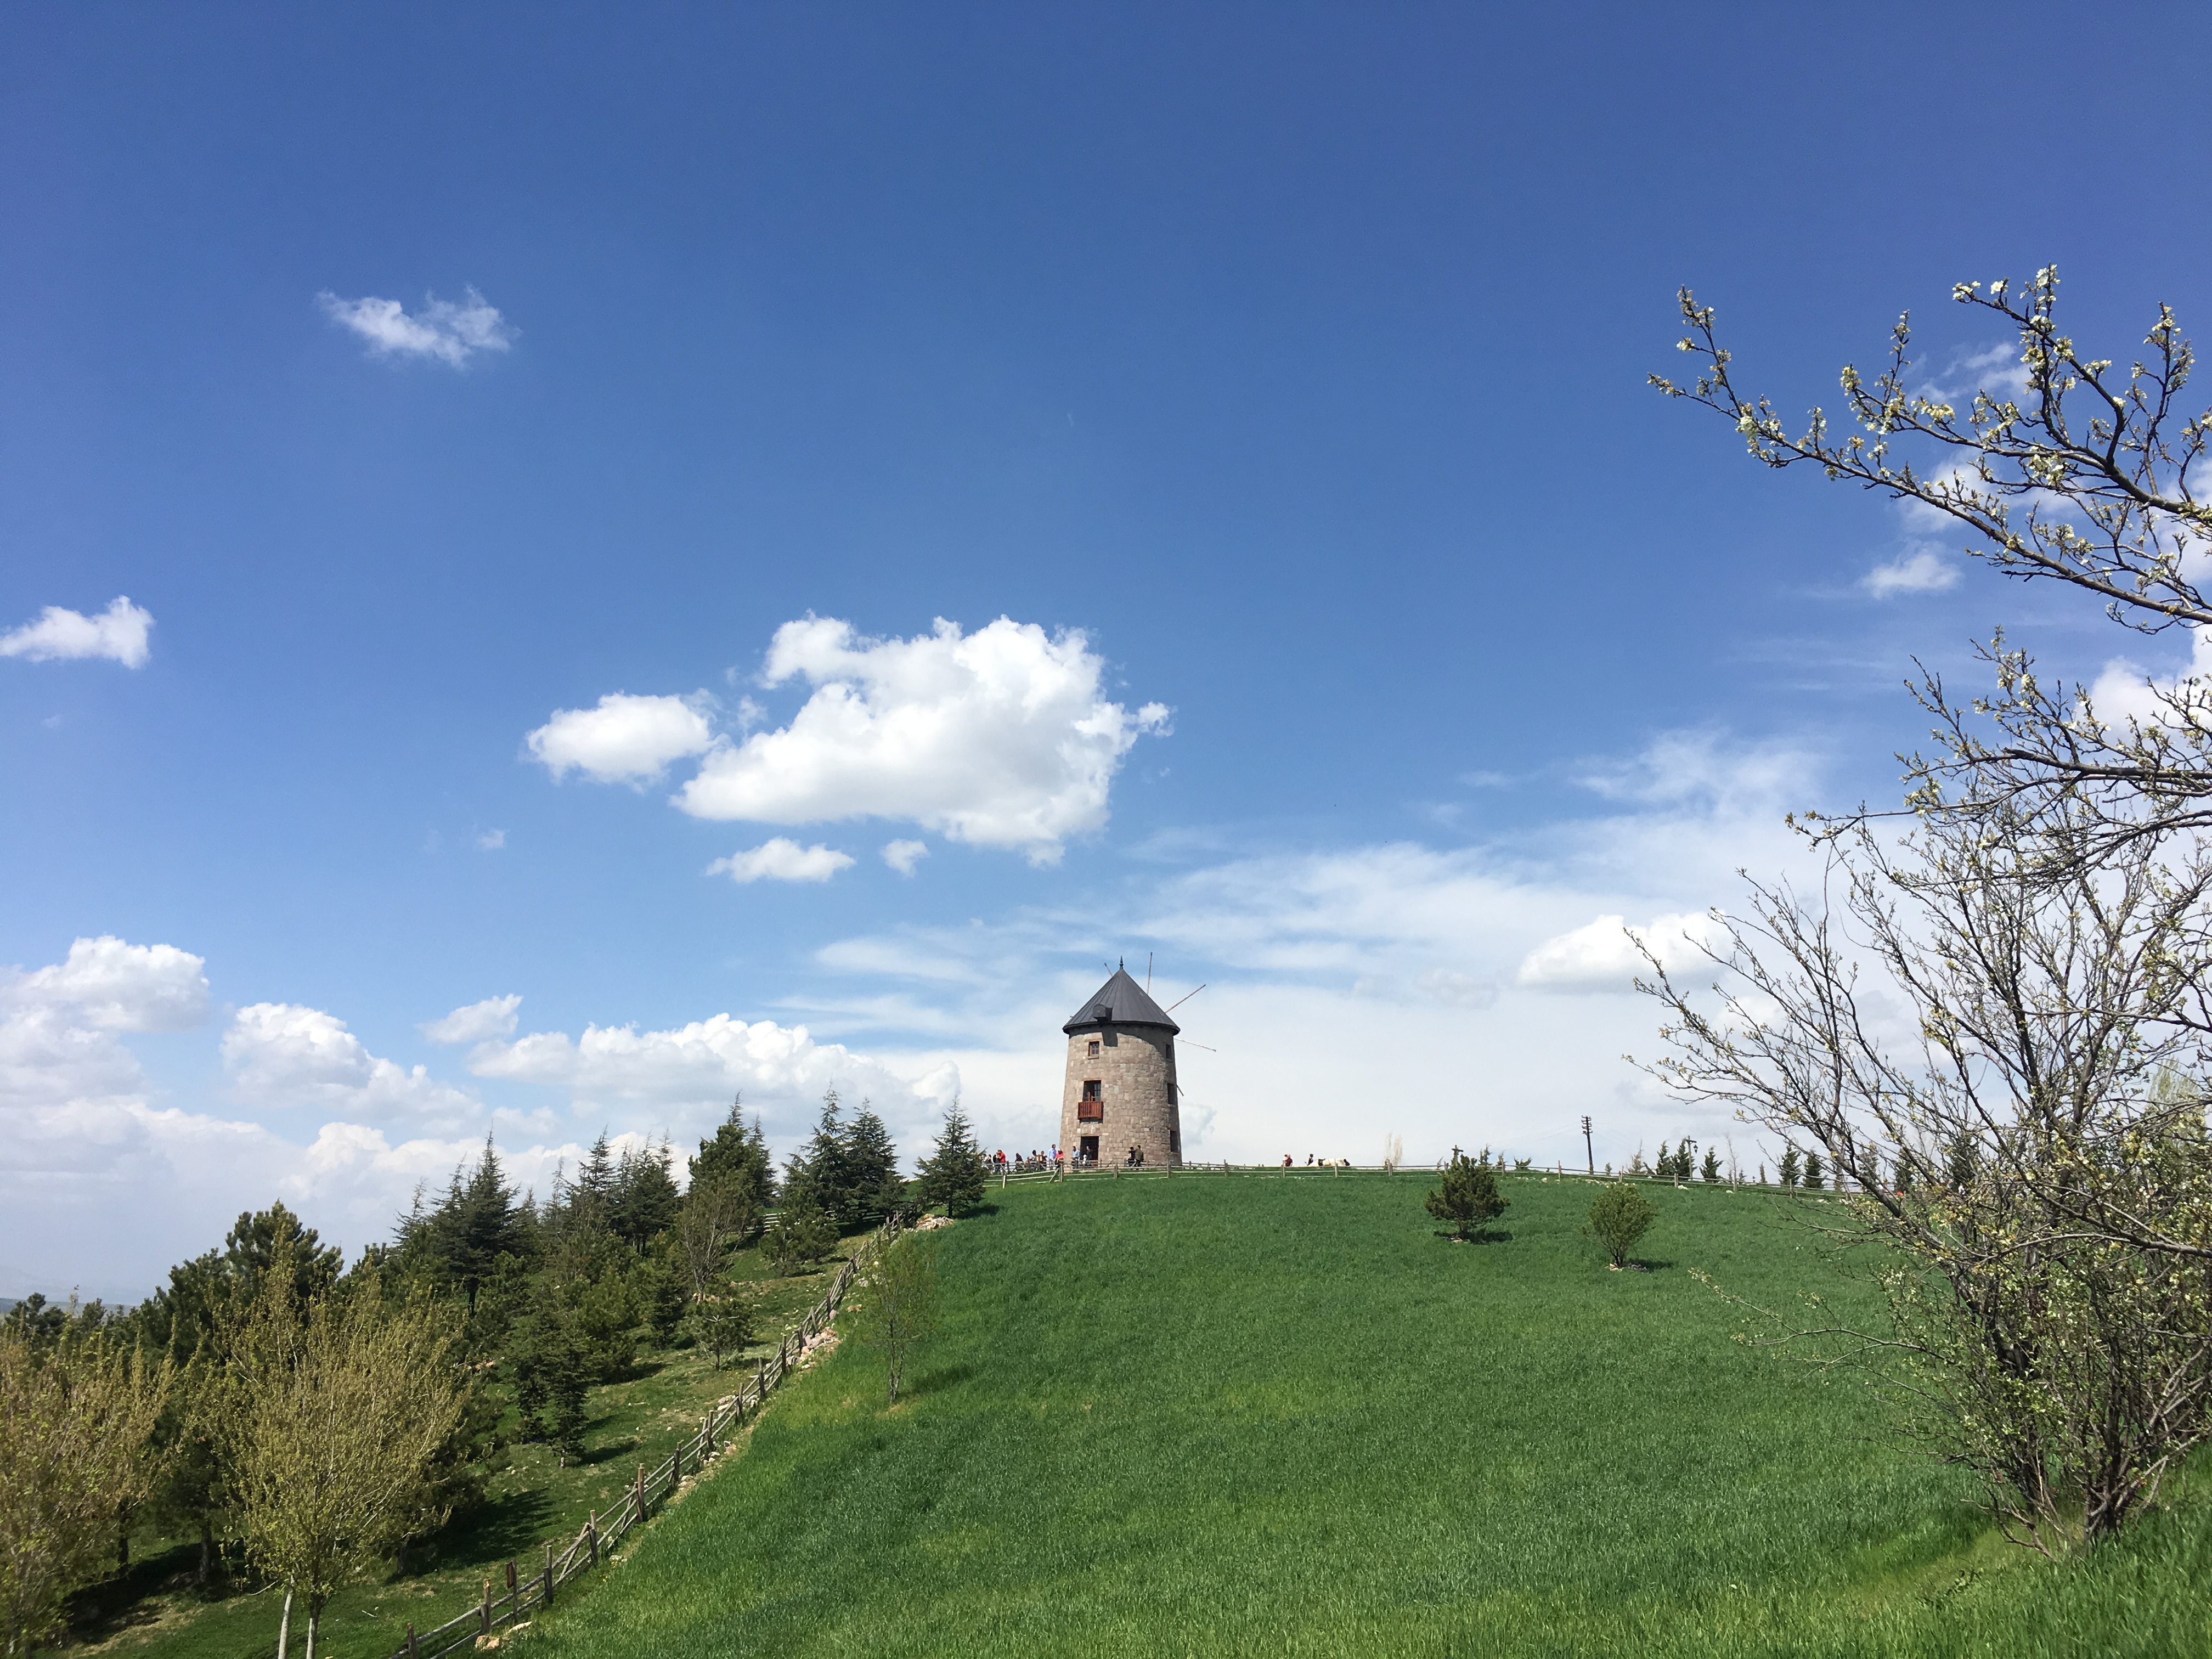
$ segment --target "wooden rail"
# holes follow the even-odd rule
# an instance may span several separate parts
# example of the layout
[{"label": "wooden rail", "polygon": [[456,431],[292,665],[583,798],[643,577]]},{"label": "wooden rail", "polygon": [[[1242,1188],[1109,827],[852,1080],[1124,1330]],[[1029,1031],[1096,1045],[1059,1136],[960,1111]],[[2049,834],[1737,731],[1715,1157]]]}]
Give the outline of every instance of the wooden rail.
[{"label": "wooden rail", "polygon": [[534,1562],[526,1574],[514,1559],[504,1564],[503,1583],[486,1579],[479,1601],[444,1624],[420,1633],[410,1624],[404,1641],[388,1659],[438,1659],[553,1604],[562,1588],[595,1567],[630,1529],[642,1522],[680,1489],[686,1469],[702,1470],[728,1430],[746,1421],[798,1365],[809,1340],[830,1325],[864,1256],[890,1241],[902,1228],[895,1214],[843,1264],[827,1292],[785,1335],[772,1354],[758,1361],[754,1380],[711,1407],[700,1430],[650,1470],[641,1463],[630,1488],[615,1508],[605,1514],[593,1513],[573,1540],[544,1544],[542,1566]]}]

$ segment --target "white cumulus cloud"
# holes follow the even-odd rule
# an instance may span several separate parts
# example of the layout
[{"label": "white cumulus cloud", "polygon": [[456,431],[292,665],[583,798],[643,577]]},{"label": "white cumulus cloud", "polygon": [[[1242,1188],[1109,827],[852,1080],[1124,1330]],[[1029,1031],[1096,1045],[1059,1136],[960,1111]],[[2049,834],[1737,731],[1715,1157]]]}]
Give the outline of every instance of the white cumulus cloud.
[{"label": "white cumulus cloud", "polygon": [[512,994],[491,998],[456,1009],[441,1019],[423,1023],[417,1028],[428,1041],[446,1046],[465,1045],[512,1035],[517,1025],[520,994]]},{"label": "white cumulus cloud", "polygon": [[556,711],[548,723],[526,735],[528,750],[559,780],[574,769],[597,781],[642,783],[659,775],[672,761],[706,751],[714,742],[714,733],[706,714],[692,702],[674,696],[636,696],[617,692],[602,696],[593,709]]},{"label": "white cumulus cloud", "polygon": [[[11,970],[0,977],[0,1104],[18,1134],[42,1121],[52,1128],[62,1121],[37,1115],[60,1112],[63,1119],[89,1110],[107,1116],[144,1100],[145,1079],[136,1057],[119,1040],[120,1033],[185,1030],[204,1020],[209,1000],[203,959],[168,945],[138,946],[106,936],[76,939],[65,961],[30,971]],[[0,1164],[26,1170],[61,1152],[49,1146],[26,1165],[0,1155]]]},{"label": "white cumulus cloud", "polygon": [[1003,617],[970,635],[941,618],[929,635],[881,640],[858,635],[848,622],[811,616],[777,629],[762,676],[770,687],[802,678],[815,689],[789,725],[714,748],[677,799],[682,810],[701,817],[793,824],[874,817],[910,820],[955,841],[1023,851],[1035,864],[1055,862],[1066,837],[1103,828],[1112,780],[1140,733],[1166,730],[1169,710],[1153,702],[1132,713],[1100,690],[1104,665],[1079,629],[1057,635]]},{"label": "white cumulus cloud", "polygon": [[579,1109],[704,1112],[724,1108],[741,1091],[749,1111],[765,1106],[771,1121],[781,1117],[797,1125],[826,1088],[836,1085],[849,1101],[866,1097],[894,1126],[927,1120],[958,1095],[957,1069],[940,1063],[909,1079],[840,1045],[817,1043],[804,1025],[783,1026],[769,1020],[749,1023],[725,1013],[672,1030],[640,1031],[634,1027],[588,1026],[579,1039],[561,1032],[531,1033],[512,1042],[484,1044],[470,1055],[469,1068],[475,1075],[567,1089]]},{"label": "white cumulus cloud", "polygon": [[232,1076],[234,1096],[243,1104],[268,1110],[306,1106],[366,1118],[406,1116],[449,1122],[477,1121],[483,1115],[481,1102],[430,1077],[422,1066],[410,1069],[372,1054],[342,1019],[319,1009],[289,1004],[259,1003],[239,1010],[222,1042],[222,1058]]},{"label": "white cumulus cloud", "polygon": [[787,837],[775,837],[758,847],[714,861],[708,866],[708,874],[727,873],[736,883],[749,883],[764,878],[790,882],[823,882],[855,862],[851,856],[820,843],[804,848]]},{"label": "white cumulus cloud", "polygon": [[1630,927],[1622,915],[1608,915],[1544,941],[1523,958],[1516,975],[1517,983],[1535,989],[1576,992],[1630,990],[1636,976],[1650,973],[1650,964],[1636,946],[1639,942],[1671,971],[1701,957],[1703,945],[1721,938],[1719,926],[1705,915],[1668,915],[1655,917],[1648,927]]},{"label": "white cumulus cloud", "polygon": [[2090,702],[2100,720],[2117,725],[2130,720],[2147,725],[2171,723],[2174,717],[2167,700],[2185,681],[2212,682],[2212,630],[2190,630],[2191,659],[2185,666],[2177,665],[2172,672],[2156,673],[2127,657],[2110,659],[2089,690]]},{"label": "white cumulus cloud", "polygon": [[[165,1201],[176,1189],[162,1179],[174,1170],[162,1147],[198,1135],[187,1115],[155,1109],[149,1079],[123,1037],[127,1033],[184,1030],[204,1021],[209,999],[202,958],[169,945],[139,946],[105,936],[76,940],[64,961],[33,970],[0,970],[0,1212],[9,1218],[0,1245],[10,1257],[5,1295],[37,1288],[58,1295],[75,1283],[143,1289],[115,1274],[120,1258],[108,1248],[142,1225],[147,1206]],[[33,1285],[24,1277],[43,1261],[68,1273]]]},{"label": "white cumulus cloud", "polygon": [[410,315],[398,301],[374,297],[347,300],[326,290],[316,297],[326,316],[367,341],[372,355],[430,358],[459,368],[479,352],[508,350],[516,332],[472,286],[465,290],[465,301],[458,304],[428,296],[422,310]]},{"label": "white cumulus cloud", "polygon": [[120,595],[103,611],[91,617],[58,606],[46,606],[38,618],[0,636],[0,656],[21,656],[33,661],[90,659],[109,659],[133,669],[143,666],[149,658],[149,635],[155,620],[149,612]]},{"label": "white cumulus cloud", "polygon": [[926,842],[909,839],[898,839],[887,843],[881,850],[881,856],[886,864],[902,876],[912,875],[919,861],[928,855],[929,850]]},{"label": "white cumulus cloud", "polygon": [[68,1012],[73,1023],[103,1031],[179,1031],[198,1026],[208,1014],[209,992],[203,958],[167,945],[135,945],[110,935],[74,940],[65,961],[18,975],[5,994],[16,1007]]}]

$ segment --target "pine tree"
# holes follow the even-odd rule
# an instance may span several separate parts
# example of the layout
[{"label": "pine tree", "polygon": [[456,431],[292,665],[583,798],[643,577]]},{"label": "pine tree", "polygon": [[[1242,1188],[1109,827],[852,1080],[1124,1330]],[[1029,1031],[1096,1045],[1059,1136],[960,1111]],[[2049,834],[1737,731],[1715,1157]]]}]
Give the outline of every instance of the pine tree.
[{"label": "pine tree", "polygon": [[636,1358],[636,1328],[640,1322],[640,1311],[629,1282],[623,1273],[610,1270],[592,1284],[573,1287],[570,1304],[570,1322],[580,1345],[592,1380],[604,1382],[623,1377],[635,1368]]},{"label": "pine tree", "polygon": [[830,1254],[837,1236],[830,1218],[814,1200],[811,1192],[802,1191],[797,1199],[787,1198],[764,1243],[764,1249],[779,1273],[787,1277]]},{"label": "pine tree", "polygon": [[1427,1195],[1425,1206],[1432,1217],[1455,1224],[1452,1237],[1471,1243],[1483,1236],[1486,1223],[1501,1214],[1509,1204],[1498,1193],[1495,1169],[1487,1163],[1471,1160],[1456,1146],[1450,1164],[1444,1172],[1442,1188]]},{"label": "pine tree", "polygon": [[279,1260],[288,1264],[293,1277],[295,1295],[304,1299],[324,1296],[337,1281],[343,1268],[343,1251],[337,1247],[320,1247],[316,1230],[307,1228],[278,1200],[266,1212],[241,1213],[226,1237],[223,1260],[228,1274],[239,1290],[249,1296],[258,1292],[261,1274]]},{"label": "pine tree", "polygon": [[933,1153],[921,1164],[914,1196],[925,1206],[943,1206],[950,1216],[963,1215],[981,1201],[987,1187],[983,1155],[973,1138],[968,1119],[957,1103],[948,1111]]},{"label": "pine tree", "polygon": [[842,1101],[835,1086],[826,1089],[816,1133],[788,1161],[783,1182],[784,1207],[787,1209],[803,1203],[834,1219],[838,1215],[851,1188],[848,1169],[848,1133],[842,1117]]},{"label": "pine tree", "polygon": [[617,1182],[617,1169],[606,1130],[603,1127],[566,1195],[568,1207],[585,1223],[605,1225],[605,1213],[615,1195]]},{"label": "pine tree", "polygon": [[740,1115],[741,1096],[712,1136],[701,1141],[698,1153],[688,1160],[691,1189],[696,1190],[705,1182],[722,1182],[733,1197],[757,1210],[769,1206],[774,1200],[773,1170],[758,1120],[749,1129]]},{"label": "pine tree", "polygon": [[552,1285],[542,1275],[534,1285],[531,1307],[512,1327],[504,1358],[518,1414],[520,1438],[527,1443],[548,1439],[548,1425],[544,1417],[551,1399],[554,1376],[566,1358],[572,1358],[580,1374],[583,1364],[580,1350],[572,1346],[565,1311]]},{"label": "pine tree", "polygon": [[1818,1152],[1809,1152],[1805,1155],[1802,1181],[1807,1190],[1819,1190],[1823,1188],[1825,1167]]},{"label": "pine tree", "polygon": [[442,1278],[462,1291],[473,1317],[481,1288],[496,1270],[502,1257],[522,1261],[532,1253],[533,1214],[516,1201],[516,1190],[506,1182],[492,1138],[488,1133],[481,1158],[465,1182],[458,1169],[453,1176],[447,1200],[429,1218],[426,1242]]},{"label": "pine tree", "polygon": [[1785,1147],[1778,1169],[1779,1184],[1785,1188],[1795,1188],[1798,1184],[1801,1165],[1800,1154],[1794,1146]]},{"label": "pine tree", "polygon": [[1954,1188],[1963,1189],[1972,1186],[1978,1171],[1979,1152],[1972,1136],[1961,1133],[1946,1148],[1946,1175],[1948,1184]]},{"label": "pine tree", "polygon": [[1721,1166],[1716,1152],[1709,1148],[1704,1157],[1701,1172],[1703,1180],[1708,1183],[1718,1183],[1722,1178]]},{"label": "pine tree", "polygon": [[689,1302],[684,1271],[675,1259],[679,1251],[672,1234],[664,1234],[651,1252],[635,1262],[628,1276],[632,1303],[655,1344],[665,1349],[673,1341]]},{"label": "pine tree", "polygon": [[748,1287],[723,1281],[708,1291],[695,1297],[684,1318],[695,1340],[711,1352],[716,1369],[720,1369],[727,1355],[742,1350],[754,1338],[760,1323],[760,1310],[757,1293]]},{"label": "pine tree", "polygon": [[637,1254],[643,1254],[655,1238],[676,1223],[681,1199],[669,1169],[672,1152],[665,1140],[635,1151],[625,1150],[617,1164],[614,1188],[608,1206],[608,1227]]},{"label": "pine tree", "polygon": [[874,1224],[904,1198],[904,1184],[898,1173],[896,1150],[882,1120],[874,1113],[866,1097],[845,1138],[847,1187],[841,1206],[840,1221],[848,1227]]}]

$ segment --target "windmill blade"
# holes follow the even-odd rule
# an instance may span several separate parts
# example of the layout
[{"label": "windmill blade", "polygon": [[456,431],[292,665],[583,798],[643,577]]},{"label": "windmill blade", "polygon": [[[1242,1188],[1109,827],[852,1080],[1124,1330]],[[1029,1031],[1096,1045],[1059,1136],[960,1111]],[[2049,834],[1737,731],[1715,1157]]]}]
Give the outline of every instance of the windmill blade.
[{"label": "windmill blade", "polygon": [[1178,1000],[1176,1003],[1170,1005],[1165,1012],[1171,1012],[1175,1007],[1181,1006],[1182,1002],[1188,1000],[1206,988],[1206,983],[1201,983],[1200,987],[1196,988],[1182,998]]}]

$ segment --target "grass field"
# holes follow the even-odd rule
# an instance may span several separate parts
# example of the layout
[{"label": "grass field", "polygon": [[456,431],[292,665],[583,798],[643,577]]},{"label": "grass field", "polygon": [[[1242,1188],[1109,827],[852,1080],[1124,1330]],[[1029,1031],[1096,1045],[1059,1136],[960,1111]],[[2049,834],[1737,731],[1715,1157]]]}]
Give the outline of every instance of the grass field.
[{"label": "grass field", "polygon": [[2097,1559],[2050,1567],[1991,1535],[1958,1478],[1901,1449],[1866,1387],[1729,1340],[1738,1319],[1690,1270],[1771,1306],[1814,1289],[1848,1304],[1864,1294],[1774,1197],[1704,1188],[1654,1193],[1663,1216],[1642,1248],[1651,1272],[1608,1273],[1577,1228],[1592,1189],[1578,1181],[1510,1176],[1503,1243],[1448,1244],[1420,1208],[1426,1177],[1296,1176],[1088,1181],[994,1193],[996,1209],[937,1235],[946,1320],[909,1399],[885,1412],[878,1361],[850,1343],[795,1382],[737,1455],[650,1529],[628,1560],[520,1639],[536,1659],[723,1653],[798,1655],[2198,1655],[2212,1644],[2212,1508],[2189,1495]]},{"label": "grass field", "polygon": [[[641,1463],[653,1466],[697,1428],[709,1403],[737,1387],[738,1364],[718,1372],[703,1354],[686,1350],[646,1353],[633,1376],[590,1391],[584,1460],[564,1468],[544,1444],[518,1444],[507,1449],[507,1466],[489,1482],[489,1502],[414,1555],[410,1571],[343,1589],[326,1612],[319,1659],[381,1659],[399,1646],[408,1621],[427,1628],[449,1619],[508,1558],[518,1559],[526,1572],[544,1540],[574,1535],[591,1511],[611,1508]],[[76,1598],[72,1620],[74,1639],[139,1659],[262,1659],[275,1653],[282,1591],[197,1593],[188,1583],[198,1545],[140,1540],[141,1557],[127,1578],[102,1585]],[[736,1273],[763,1284],[767,1346],[823,1293],[828,1271],[787,1279],[771,1277],[757,1249],[737,1258]],[[841,1257],[858,1241],[848,1239],[838,1248]]]}]

